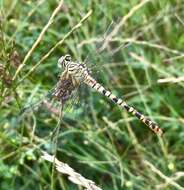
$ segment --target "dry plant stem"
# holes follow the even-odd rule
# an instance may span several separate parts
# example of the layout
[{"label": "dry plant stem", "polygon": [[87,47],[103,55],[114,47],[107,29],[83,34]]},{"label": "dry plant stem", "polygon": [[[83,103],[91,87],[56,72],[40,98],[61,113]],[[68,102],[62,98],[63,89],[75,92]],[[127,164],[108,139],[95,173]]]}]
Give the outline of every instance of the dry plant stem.
[{"label": "dry plant stem", "polygon": [[[43,4],[46,0],[41,0],[37,2],[38,3],[34,5],[36,6],[29,12],[28,11],[28,16],[26,17],[25,18],[22,22],[24,23],[29,17],[31,17],[38,8],[39,6]],[[11,43],[19,31],[21,27],[18,26],[16,30],[14,32],[12,36],[11,36],[9,40],[9,45]],[[10,11],[9,15],[11,13]],[[9,17],[7,16],[6,16],[7,18]]]},{"label": "dry plant stem", "polygon": [[68,179],[72,182],[78,185],[82,186],[86,188],[86,190],[102,190],[102,189],[96,186],[94,182],[85,178],[78,173],[67,164],[60,161],[53,155],[49,155],[48,153],[44,152],[43,151],[43,156],[41,158],[50,162],[55,166],[57,171],[63,174],[64,174],[68,175]]},{"label": "dry plant stem", "polygon": [[175,12],[175,16],[182,25],[184,26],[184,22],[180,16],[176,13]]},{"label": "dry plant stem", "polygon": [[111,39],[117,34],[120,29],[131,16],[138,10],[147,3],[151,1],[152,0],[143,0],[143,1],[135,6],[129,11],[127,15],[124,16],[121,20],[116,26],[111,33],[107,36],[106,40],[103,45],[101,49],[101,51],[105,49],[106,48],[108,44],[110,39]]},{"label": "dry plant stem", "polygon": [[174,83],[183,82],[184,81],[184,77],[182,76],[183,77],[174,78],[176,77],[171,77],[157,80],[158,83]]},{"label": "dry plant stem", "polygon": [[63,0],[61,0],[59,3],[59,4],[53,12],[49,20],[45,26],[42,30],[40,34],[35,42],[29,51],[26,55],[21,65],[20,64],[13,78],[14,81],[16,77],[24,66],[26,62],[33,52],[34,50],[38,45],[41,41],[45,33],[51,24],[53,23],[54,19],[54,18],[61,9],[61,8],[63,4]]},{"label": "dry plant stem", "polygon": [[166,59],[163,60],[166,62],[171,62],[175,60],[182,59],[184,57],[183,53],[182,55],[177,56]]},{"label": "dry plant stem", "polygon": [[158,175],[163,179],[167,182],[165,183],[167,183],[173,186],[177,189],[182,190],[184,190],[184,187],[181,186],[177,183],[170,177],[168,177],[162,173],[162,172],[149,162],[146,160],[144,160],[143,163],[148,166],[149,166],[152,171]]},{"label": "dry plant stem", "polygon": [[164,70],[162,70],[159,68],[154,64],[152,64],[142,56],[140,56],[132,52],[130,52],[129,55],[134,59],[143,63],[147,66],[152,68],[158,72],[159,73],[160,73],[165,76],[169,76],[170,74]]},{"label": "dry plant stem", "polygon": [[[136,54],[132,52],[128,53],[130,54],[130,56],[136,60],[137,60],[143,63],[148,66],[149,66],[159,73],[163,74],[162,75],[167,77],[168,78],[172,78],[170,77],[174,78],[173,77],[169,75],[172,75],[170,74],[164,70],[159,68],[154,64],[149,63],[144,57],[140,56],[139,56]],[[184,87],[184,85],[181,83],[179,83],[177,84],[181,86]],[[179,82],[181,81],[181,78],[179,79],[180,81]]]},{"label": "dry plant stem", "polygon": [[[60,126],[63,114],[63,107],[64,109],[63,105],[64,106],[62,103],[59,116],[59,121],[58,122],[55,131],[56,129],[56,135],[54,140],[53,141],[54,145],[55,143],[54,152],[54,158],[56,157],[57,149],[58,139],[60,128]],[[54,171],[55,159],[54,160],[52,168],[51,183],[51,190],[54,190]]]},{"label": "dry plant stem", "polygon": [[[181,179],[180,178],[184,177],[184,172],[177,172],[170,178],[174,181]],[[169,184],[166,182],[165,183],[157,185],[157,187],[156,185],[157,189],[161,189],[161,190],[166,188]]]},{"label": "dry plant stem", "polygon": [[90,10],[79,22],[79,23],[72,28],[63,38],[64,39],[62,39],[51,48],[48,53],[43,56],[37,64],[33,66],[30,70],[18,83],[18,84],[20,83],[32,73],[42,62],[46,60],[49,56],[56,48],[62,44],[63,44],[63,43],[66,39],[67,38],[77,29],[82,26],[82,23],[92,14],[92,10]]},{"label": "dry plant stem", "polygon": [[[173,49],[167,47],[159,44],[148,42],[149,41],[136,40],[136,38],[128,38],[124,39],[122,38],[116,37],[108,40],[111,42],[115,42],[128,43],[132,43],[140,45],[146,46],[157,49],[174,54],[184,57],[184,53],[180,51]],[[82,41],[78,46],[80,49],[83,45],[88,44],[89,44],[97,42],[101,42],[105,39],[101,38],[90,38],[92,39]]]},{"label": "dry plant stem", "polygon": [[56,115],[57,116],[61,115],[60,114],[59,109],[58,109],[55,107],[53,107],[52,103],[48,102],[50,101],[45,100],[44,99],[43,104],[49,111],[50,112]]}]

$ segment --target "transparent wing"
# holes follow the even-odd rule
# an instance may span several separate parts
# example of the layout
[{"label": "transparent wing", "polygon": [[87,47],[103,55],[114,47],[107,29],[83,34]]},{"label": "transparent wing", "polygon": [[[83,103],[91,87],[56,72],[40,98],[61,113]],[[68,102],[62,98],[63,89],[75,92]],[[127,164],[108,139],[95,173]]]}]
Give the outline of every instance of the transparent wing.
[{"label": "transparent wing", "polygon": [[79,108],[79,98],[79,86],[75,85],[74,84],[72,78],[73,77],[68,76],[67,78],[65,74],[62,74],[60,78],[57,83],[50,91],[40,98],[36,100],[35,99],[34,97],[38,91],[39,90],[35,90],[35,93],[32,94],[24,107],[21,111],[21,114],[24,114],[26,112],[33,111],[37,111],[40,109],[45,108],[47,109],[43,109],[43,111],[47,110],[48,111],[55,114],[55,115],[59,116],[60,110],[62,106],[63,108],[63,112],[66,113],[71,113],[67,115],[70,115],[72,118],[76,113],[75,108]]},{"label": "transparent wing", "polygon": [[34,98],[36,97],[36,93],[38,93],[37,87],[38,88],[37,86],[35,91],[35,89],[34,89],[27,101],[24,106],[20,111],[20,114],[24,114],[26,112],[37,110],[44,102],[45,101],[51,101],[51,95],[54,88],[52,89],[51,90],[40,97],[40,95],[38,98]]},{"label": "transparent wing", "polygon": [[[113,20],[100,37],[98,37],[87,40],[86,39],[83,43],[79,44],[79,47],[83,49],[87,49],[88,53],[84,61],[84,62],[87,66],[91,72],[94,77],[96,74],[97,78],[100,74],[103,75],[102,71],[103,71],[108,67],[115,67],[120,61],[122,66],[122,57],[121,57],[118,55],[119,51],[123,51],[123,50],[128,48],[132,43],[130,42],[126,43],[128,42],[126,40],[121,42],[113,41],[110,41],[111,40],[112,39],[108,39],[109,34],[111,33],[116,24]],[[105,42],[109,40],[110,42],[107,48],[104,49],[103,46]]]}]

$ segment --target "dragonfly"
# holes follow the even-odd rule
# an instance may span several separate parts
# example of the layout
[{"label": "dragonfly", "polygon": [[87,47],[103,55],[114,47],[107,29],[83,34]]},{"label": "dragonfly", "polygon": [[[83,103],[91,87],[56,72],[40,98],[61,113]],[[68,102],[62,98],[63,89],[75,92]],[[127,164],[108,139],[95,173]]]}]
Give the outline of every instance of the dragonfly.
[{"label": "dragonfly", "polygon": [[105,87],[99,83],[92,77],[91,72],[85,63],[76,62],[72,61],[72,57],[68,54],[66,55],[61,57],[58,61],[58,66],[63,69],[63,72],[58,83],[57,84],[52,94],[52,96],[63,103],[65,103],[70,97],[72,93],[80,84],[84,83],[104,96],[108,98],[113,102],[120,107],[124,109],[129,113],[130,113],[137,118],[144,124],[150,128],[153,132],[159,136],[163,136],[163,130],[154,122],[150,119],[145,116],[134,108],[126,103],[123,99],[119,98],[116,96],[110,91],[105,89]]}]

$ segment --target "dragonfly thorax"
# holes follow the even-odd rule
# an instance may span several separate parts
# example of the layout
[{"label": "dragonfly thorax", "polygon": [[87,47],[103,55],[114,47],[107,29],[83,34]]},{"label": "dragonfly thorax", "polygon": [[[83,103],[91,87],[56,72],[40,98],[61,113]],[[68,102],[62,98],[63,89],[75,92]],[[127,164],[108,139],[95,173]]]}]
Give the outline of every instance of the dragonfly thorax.
[{"label": "dragonfly thorax", "polygon": [[86,64],[77,62],[73,62],[70,55],[64,55],[66,56],[62,56],[58,61],[58,66],[64,69],[66,73],[67,73],[71,76],[76,79],[76,81],[80,82],[85,81],[86,77],[90,75],[90,71],[87,67]]}]

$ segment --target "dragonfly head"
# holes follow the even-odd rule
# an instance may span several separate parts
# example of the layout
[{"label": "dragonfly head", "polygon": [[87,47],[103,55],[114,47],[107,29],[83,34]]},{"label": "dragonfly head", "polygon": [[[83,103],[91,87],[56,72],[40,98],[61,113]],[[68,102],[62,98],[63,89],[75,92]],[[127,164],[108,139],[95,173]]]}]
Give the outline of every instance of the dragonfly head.
[{"label": "dragonfly head", "polygon": [[68,53],[67,55],[60,57],[60,59],[58,61],[58,67],[61,68],[65,68],[67,63],[67,62],[71,62],[71,57]]}]

